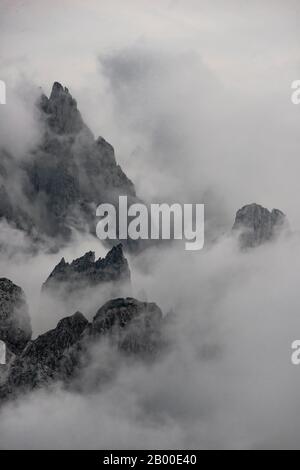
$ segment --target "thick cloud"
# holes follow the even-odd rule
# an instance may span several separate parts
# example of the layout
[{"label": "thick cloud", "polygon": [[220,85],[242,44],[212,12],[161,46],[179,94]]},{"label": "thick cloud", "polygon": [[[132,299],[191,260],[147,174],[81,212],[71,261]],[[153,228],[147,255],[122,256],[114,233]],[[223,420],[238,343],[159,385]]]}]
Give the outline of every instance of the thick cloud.
[{"label": "thick cloud", "polygon": [[[1,2],[1,79],[16,81],[21,75],[48,91],[54,80],[63,81],[75,96],[86,120],[96,135],[101,134],[116,147],[118,160],[136,183],[139,195],[146,199],[190,201],[207,204],[209,226],[227,230],[232,225],[235,210],[251,201],[285,210],[294,229],[300,228],[298,200],[299,176],[299,107],[290,104],[291,82],[299,77],[299,2],[295,0],[242,2],[235,0],[214,3],[207,1],[116,1],[106,2],[61,1],[33,2]],[[153,249],[131,260],[135,296],[143,290],[150,301],[156,301],[166,313],[173,310],[175,317],[169,332],[173,346],[170,352],[153,367],[124,364],[112,382],[91,394],[72,394],[60,390],[35,393],[2,410],[0,422],[0,446],[4,448],[146,448],[226,448],[299,447],[297,436],[300,431],[296,413],[300,383],[298,369],[290,364],[290,345],[300,334],[298,286],[300,250],[300,239],[297,235],[241,255],[230,237],[221,237],[218,242],[199,253],[186,253],[180,246],[162,250]],[[102,251],[101,245],[90,238],[78,238],[66,252],[55,255],[38,255],[30,259],[20,256],[0,261],[1,274],[23,286],[29,298],[35,335],[53,326],[63,313],[58,305],[39,310],[39,287],[61,256],[71,259],[94,247]],[[18,154],[23,143],[31,145],[36,129],[18,100],[12,119],[20,129],[10,143]],[[5,225],[1,229],[13,243],[27,246],[28,241]],[[86,373],[94,373],[97,360]]]},{"label": "thick cloud", "polygon": [[14,81],[2,75],[6,85],[6,91],[7,99],[6,104],[0,106],[0,149],[4,151],[18,159],[24,159],[28,157],[31,149],[32,151],[40,141],[42,130],[42,124],[38,121],[38,117],[35,103],[40,94],[39,88],[34,86],[26,81],[24,77]]},{"label": "thick cloud", "polygon": [[[33,333],[34,337],[45,332],[49,329],[54,328],[59,320],[65,316],[73,314],[64,303],[48,297],[42,298],[41,293],[41,287],[55,267],[63,257],[70,262],[89,251],[94,251],[97,257],[103,257],[107,251],[103,246],[99,240],[89,235],[84,235],[74,232],[72,243],[68,246],[55,253],[38,251],[38,246],[34,246],[31,240],[26,237],[23,232],[11,227],[5,222],[1,222],[0,227],[0,243],[2,247],[0,262],[0,277],[6,277],[12,280],[13,282],[22,287],[25,292],[30,309],[32,319]],[[95,304],[99,306],[106,300],[105,291],[98,290],[98,292],[91,291],[87,297],[90,301],[85,305],[86,309],[85,313],[89,312]],[[82,305],[78,305],[77,307],[78,311]],[[5,246],[5,252],[3,252],[3,246]]]},{"label": "thick cloud", "polygon": [[[296,447],[299,425],[295,411],[298,402],[299,376],[297,367],[290,365],[291,344],[300,328],[297,290],[299,266],[299,240],[296,236],[244,254],[239,253],[232,239],[226,237],[212,248],[201,253],[197,258],[187,252],[171,249],[162,253],[149,252],[146,259],[134,263],[134,283],[136,290],[144,286],[150,299],[158,301],[166,311],[171,308],[175,309],[176,321],[171,323],[169,331],[172,349],[153,366],[125,363],[113,380],[91,393],[74,394],[57,389],[50,392],[37,392],[4,409],[1,415],[0,427],[1,447],[6,448],[157,448],[229,448]],[[94,377],[101,368],[115,368],[115,359],[101,344],[80,388],[88,390],[89,376]],[[151,274],[142,274],[144,261]],[[170,276],[169,272],[176,272],[176,276]]]},{"label": "thick cloud", "polygon": [[22,74],[48,91],[55,79],[66,84],[76,97],[85,118],[96,135],[101,134],[114,144],[120,162],[134,180],[145,198],[174,198],[193,199],[211,206],[211,214],[221,224],[230,220],[234,211],[245,203],[257,201],[269,206],[281,207],[288,214],[294,226],[299,228],[300,221],[296,195],[298,187],[298,138],[299,107],[290,104],[291,84],[300,74],[298,57],[299,29],[297,24],[298,2],[294,0],[283,2],[254,1],[246,5],[238,0],[213,4],[208,1],[170,1],[152,2],[131,0],[125,3],[117,0],[108,3],[91,0],[88,4],[79,0],[74,2],[62,1],[48,2],[46,7],[34,0],[27,2],[3,2],[1,8],[1,73],[8,79]]}]

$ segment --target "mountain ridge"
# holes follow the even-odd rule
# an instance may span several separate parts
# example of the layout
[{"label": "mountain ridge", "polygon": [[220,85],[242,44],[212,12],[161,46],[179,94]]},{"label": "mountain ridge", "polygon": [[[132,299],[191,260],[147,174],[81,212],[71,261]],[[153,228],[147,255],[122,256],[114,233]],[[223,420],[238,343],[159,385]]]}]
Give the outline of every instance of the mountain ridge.
[{"label": "mountain ridge", "polygon": [[[136,201],[136,192],[133,184],[116,161],[113,147],[102,137],[95,138],[83,120],[75,100],[67,88],[55,81],[49,98],[43,93],[38,101],[37,106],[43,128],[43,134],[40,144],[21,160],[1,149],[0,186],[1,201],[0,206],[0,220],[4,219],[17,228],[30,235],[33,240],[37,241],[46,239],[53,244],[59,246],[69,241],[73,230],[86,231],[96,234],[96,207],[102,203],[115,203],[120,195],[127,195],[132,201]],[[9,187],[17,174],[20,182],[20,196],[17,200]]]}]

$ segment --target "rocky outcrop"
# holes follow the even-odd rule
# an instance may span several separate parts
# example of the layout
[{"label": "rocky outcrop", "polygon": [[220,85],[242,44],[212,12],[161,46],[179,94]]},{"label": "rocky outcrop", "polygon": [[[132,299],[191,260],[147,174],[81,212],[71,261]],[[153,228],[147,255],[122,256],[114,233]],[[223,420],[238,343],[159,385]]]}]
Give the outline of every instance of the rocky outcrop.
[{"label": "rocky outcrop", "polygon": [[[57,380],[67,386],[72,386],[72,381],[85,371],[91,364],[90,350],[105,340],[109,342],[109,346],[123,353],[132,355],[139,359],[152,357],[159,351],[162,343],[163,314],[157,305],[153,303],[141,302],[132,298],[118,298],[108,302],[99,309],[91,324],[79,312],[60,321],[55,329],[48,332],[29,342],[21,354],[15,358],[10,367],[6,379],[0,386],[0,398],[4,399],[17,396],[19,393],[29,391],[35,388],[48,386]],[[97,362],[92,365],[94,375],[98,366]]]},{"label": "rocky outcrop", "polygon": [[287,220],[284,213],[277,209],[273,209],[271,212],[267,209],[257,204],[252,204],[242,207],[237,213],[233,228],[233,230],[239,234],[239,241],[242,248],[249,248],[258,246],[273,239],[282,232],[283,229],[287,227]]},{"label": "rocky outcrop", "polygon": [[[9,370],[7,379],[0,389],[0,397],[4,398],[10,395],[14,396],[23,391],[27,391],[35,388],[48,385],[55,380],[59,380],[63,378],[62,369],[62,359],[65,352],[78,342],[84,330],[89,323],[79,311],[72,316],[65,318],[59,322],[56,328],[40,336],[35,340],[29,342],[21,354],[12,363]],[[68,378],[66,373],[65,378]]]},{"label": "rocky outcrop", "polygon": [[141,302],[133,298],[121,298],[111,300],[101,307],[96,314],[90,329],[92,336],[105,335],[110,335],[117,344],[120,349],[127,352],[144,354],[151,353],[156,351],[161,340],[161,328],[163,316],[159,307],[154,303]]},{"label": "rocky outcrop", "polygon": [[21,288],[17,286],[9,280],[5,278],[0,278],[0,338],[7,346],[12,353],[16,354],[20,354],[29,340],[31,339],[32,332],[30,319],[27,305],[24,293]]},{"label": "rocky outcrop", "polygon": [[94,252],[88,252],[83,256],[75,260],[71,263],[67,263],[64,258],[60,262],[54,269],[46,281],[43,286],[43,291],[56,290],[63,291],[68,294],[76,290],[87,287],[93,287],[105,283],[125,283],[130,284],[130,272],[127,260],[123,253],[122,245],[120,244],[111,249],[107,254],[105,258],[100,258],[96,261]]},{"label": "rocky outcrop", "polygon": [[61,135],[75,134],[81,131],[85,126],[80,113],[77,108],[77,102],[71,95],[68,89],[56,81],[53,85],[51,94],[49,99],[43,94],[40,101],[40,107],[45,114],[47,123],[49,128],[53,133]]},{"label": "rocky outcrop", "polygon": [[113,147],[100,136],[96,141],[91,132],[83,121],[76,102],[70,94],[68,89],[55,82],[49,99],[43,95],[41,100],[40,107],[45,123],[45,133],[43,142],[31,161],[26,165],[26,169],[29,181],[28,196],[32,203],[37,197],[41,198],[44,212],[39,211],[40,221],[47,235],[68,237],[71,227],[82,229],[88,225],[95,234],[95,209],[101,202],[114,202],[117,195],[122,194],[135,198],[135,192],[133,184],[126,176],[116,161]]},{"label": "rocky outcrop", "polygon": [[[0,145],[0,192],[1,196],[0,211],[0,220],[5,218],[8,222],[37,239],[51,238],[58,245],[70,239],[73,227],[79,230],[89,230],[95,234],[96,225],[95,208],[102,203],[115,203],[120,195],[127,195],[132,201],[136,198],[134,186],[117,163],[113,147],[101,137],[96,139],[83,121],[75,100],[67,89],[55,81],[49,98],[43,94],[37,105],[40,121],[43,125],[43,133],[40,144],[22,159],[9,155]],[[18,198],[11,190],[15,185],[16,177],[18,181]]]}]

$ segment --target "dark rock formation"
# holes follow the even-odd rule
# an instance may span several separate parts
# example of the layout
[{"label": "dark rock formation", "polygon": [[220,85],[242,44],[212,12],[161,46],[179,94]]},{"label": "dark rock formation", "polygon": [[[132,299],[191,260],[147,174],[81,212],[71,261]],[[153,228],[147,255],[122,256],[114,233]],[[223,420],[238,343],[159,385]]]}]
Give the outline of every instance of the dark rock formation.
[{"label": "dark rock formation", "polygon": [[109,301],[99,309],[93,320],[90,330],[93,336],[109,334],[118,345],[121,350],[132,353],[151,353],[157,350],[161,339],[161,325],[163,317],[162,313],[159,307],[154,303],[141,302],[133,298],[117,298]]},{"label": "dark rock formation", "polygon": [[21,288],[17,286],[7,279],[1,277],[0,282],[0,338],[14,354],[19,354],[24,348],[27,343],[31,338],[32,332],[30,318],[28,313],[28,309],[24,294]]},{"label": "dark rock formation", "polygon": [[[95,207],[104,202],[115,203],[119,195],[126,195],[134,201],[136,196],[134,187],[115,160],[114,148],[101,137],[95,140],[91,132],[83,121],[76,102],[66,88],[55,82],[50,97],[42,96],[37,105],[40,119],[44,126],[44,130],[40,145],[22,159],[17,159],[0,147],[0,200],[0,216],[18,228],[24,230],[35,238],[51,237],[57,245],[69,239],[72,227],[83,231],[87,229],[94,233],[96,226]],[[10,189],[16,186],[11,183],[18,178],[18,198]]]},{"label": "dark rock formation", "polygon": [[[110,301],[100,308],[90,325],[83,315],[78,312],[72,316],[65,318],[59,322],[56,328],[42,335],[35,340],[29,342],[21,354],[15,358],[10,367],[6,378],[0,385],[0,398],[5,399],[16,396],[21,392],[26,392],[38,387],[44,387],[58,381],[70,387],[75,377],[80,377],[90,365],[89,350],[105,339],[109,341],[110,347],[123,353],[130,354],[139,359],[152,357],[159,351],[162,344],[162,336],[163,316],[161,311],[157,305],[153,303],[140,302],[132,298],[119,298]],[[96,376],[97,364],[93,364],[93,372]]]},{"label": "dark rock formation", "polygon": [[67,263],[64,258],[60,262],[54,269],[43,286],[43,291],[51,289],[57,290],[57,288],[67,293],[89,286],[90,287],[96,286],[100,284],[111,282],[118,283],[126,283],[130,284],[130,272],[127,260],[124,256],[121,243],[111,249],[107,254],[105,258],[101,258],[95,260],[95,252],[89,252],[80,258],[76,259],[71,263]]},{"label": "dark rock formation", "polygon": [[79,311],[72,316],[65,318],[59,322],[56,328],[40,336],[35,340],[29,342],[21,354],[13,362],[10,368],[6,382],[2,386],[0,392],[0,398],[9,394],[13,395],[22,391],[30,390],[36,387],[44,386],[50,383],[54,380],[59,380],[63,378],[61,367],[64,353],[74,345],[80,338],[84,330],[89,323]]},{"label": "dark rock formation", "polygon": [[237,212],[233,230],[239,232],[239,240],[242,248],[251,248],[260,245],[273,239],[281,232],[284,227],[287,227],[287,220],[284,213],[277,209],[273,209],[272,212],[262,206],[255,204],[246,205]]},{"label": "dark rock formation", "polygon": [[40,106],[46,117],[49,128],[53,132],[60,135],[75,134],[81,131],[85,127],[80,113],[77,108],[76,100],[70,94],[68,89],[63,87],[60,83],[56,82],[53,85],[51,94],[49,99],[44,95],[41,96]]}]

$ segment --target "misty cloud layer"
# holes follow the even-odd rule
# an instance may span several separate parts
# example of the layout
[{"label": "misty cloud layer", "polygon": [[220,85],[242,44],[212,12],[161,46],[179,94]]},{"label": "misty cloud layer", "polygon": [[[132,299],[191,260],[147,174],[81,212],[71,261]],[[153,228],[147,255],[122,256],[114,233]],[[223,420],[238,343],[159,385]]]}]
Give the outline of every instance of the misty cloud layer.
[{"label": "misty cloud layer", "polygon": [[[133,280],[135,291],[144,288],[149,299],[156,301],[166,312],[172,309],[176,319],[171,322],[168,331],[171,341],[171,349],[154,366],[125,363],[112,381],[89,394],[64,392],[58,388],[49,392],[36,392],[21,400],[18,405],[7,406],[2,413],[0,426],[1,448],[33,448],[150,448],[248,448],[297,446],[296,436],[299,426],[295,412],[298,403],[299,375],[297,369],[290,364],[290,346],[299,328],[299,300],[297,294],[299,263],[299,238],[292,237],[248,253],[240,254],[233,239],[226,237],[218,244],[194,257],[184,251],[150,252],[133,264]],[[99,347],[81,385],[84,390],[101,366],[114,367],[113,355]],[[176,271],[176,277],[168,274]],[[145,263],[148,273],[143,269]],[[22,427],[15,424],[22,422]]]},{"label": "misty cloud layer", "polygon": [[[0,107],[0,140],[6,150],[21,158],[39,141],[41,129],[32,104],[40,85],[47,93],[54,80],[58,80],[68,87],[77,100],[84,118],[96,136],[101,135],[115,146],[118,161],[135,184],[139,196],[146,200],[206,203],[210,241],[201,253],[189,253],[177,245],[162,249],[154,248],[129,259],[135,296],[146,295],[147,300],[157,302],[165,314],[173,315],[167,331],[172,347],[160,360],[151,366],[124,361],[110,382],[89,393],[66,392],[58,383],[52,391],[37,391],[4,408],[0,417],[0,448],[261,448],[298,447],[299,422],[297,414],[300,374],[290,363],[291,344],[300,334],[300,301],[298,293],[300,261],[300,240],[297,233],[243,254],[230,234],[236,209],[255,200],[270,209],[277,207],[286,213],[295,233],[300,229],[300,214],[298,200],[299,176],[299,107],[291,105],[290,85],[299,75],[299,1],[248,2],[170,1],[151,2],[136,0],[103,2],[63,1],[31,2],[1,2],[0,71],[8,86],[8,105]],[[58,320],[70,312],[51,298],[43,302],[40,295],[40,287],[62,256],[69,261],[91,250],[101,257],[107,251],[94,237],[75,233],[69,246],[55,254],[38,252],[33,256],[19,252],[17,248],[31,249],[31,243],[21,232],[1,221],[0,242],[10,240],[10,250],[0,256],[0,273],[22,287],[28,299],[35,336],[55,326]],[[83,391],[96,370],[101,370],[104,361],[113,368],[116,358],[100,346],[82,384]],[[106,293],[94,292],[86,311],[90,316],[96,304],[102,305]]]}]

